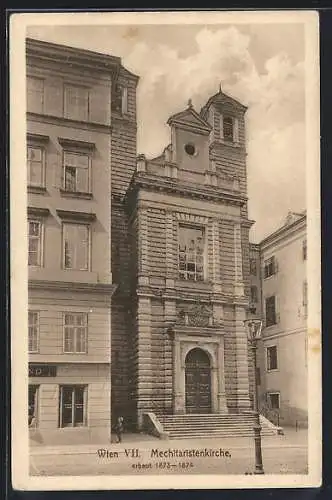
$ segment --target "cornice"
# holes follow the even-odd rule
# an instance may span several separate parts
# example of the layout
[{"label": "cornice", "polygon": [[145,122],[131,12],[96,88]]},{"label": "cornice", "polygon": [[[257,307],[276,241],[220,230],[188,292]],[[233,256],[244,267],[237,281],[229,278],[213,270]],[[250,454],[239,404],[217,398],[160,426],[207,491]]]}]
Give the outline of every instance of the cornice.
[{"label": "cornice", "polygon": [[75,148],[91,150],[95,149],[96,146],[95,143],[84,141],[68,138],[58,137],[58,141],[61,146],[65,148]]},{"label": "cornice", "polygon": [[87,121],[82,121],[74,120],[61,116],[42,114],[37,113],[27,112],[27,119],[34,122],[45,123],[55,125],[59,125],[73,129],[94,130],[109,134],[112,130],[111,124],[103,124],[95,122]]},{"label": "cornice", "polygon": [[247,197],[239,195],[235,195],[218,187],[219,188],[194,184],[190,184],[179,181],[173,181],[161,178],[152,174],[138,174],[136,173],[134,177],[132,186],[138,188],[144,188],[153,191],[184,195],[189,198],[203,199],[223,202],[224,204],[228,204],[242,206],[246,203]]},{"label": "cornice", "polygon": [[96,220],[96,214],[91,212],[90,212],[69,211],[57,209],[56,211],[58,216],[62,219],[64,220],[75,221],[79,220],[80,221],[88,222],[92,222]]},{"label": "cornice", "polygon": [[48,135],[45,135],[33,133],[28,132],[27,135],[27,141],[31,141],[40,143],[44,143],[44,144],[49,142],[50,138]]},{"label": "cornice", "polygon": [[50,211],[48,208],[40,207],[35,207],[29,206],[27,209],[28,216],[31,217],[48,217],[50,213]]},{"label": "cornice", "polygon": [[83,67],[92,71],[110,72],[115,76],[117,76],[121,65],[121,59],[117,57],[77,48],[28,38],[26,41],[26,56],[36,58],[45,62],[54,63],[59,63],[73,66]]},{"label": "cornice", "polygon": [[271,245],[278,243],[283,240],[285,240],[289,237],[297,232],[299,232],[304,229],[306,229],[306,214],[299,219],[290,224],[288,224],[280,228],[269,235],[260,242],[259,245],[261,249],[265,249]]},{"label": "cornice", "polygon": [[135,295],[138,297],[145,297],[156,298],[160,300],[169,300],[185,302],[189,304],[194,304],[198,301],[203,304],[209,305],[210,304],[214,304],[246,307],[248,302],[247,297],[240,297],[230,294],[221,292],[217,293],[212,290],[212,284],[205,282],[205,285],[211,285],[204,288],[195,288],[189,289],[176,287],[173,289],[162,287],[150,286],[152,285],[137,286]]},{"label": "cornice", "polygon": [[93,283],[71,282],[42,280],[29,279],[28,284],[29,289],[52,290],[62,292],[78,292],[93,293],[102,294],[113,295],[119,285],[115,284]]}]

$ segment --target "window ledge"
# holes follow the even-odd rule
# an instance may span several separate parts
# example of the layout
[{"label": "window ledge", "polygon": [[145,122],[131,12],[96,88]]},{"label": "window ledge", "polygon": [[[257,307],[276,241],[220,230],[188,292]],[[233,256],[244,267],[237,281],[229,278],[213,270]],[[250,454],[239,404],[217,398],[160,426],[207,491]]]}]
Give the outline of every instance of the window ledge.
[{"label": "window ledge", "polygon": [[215,138],[212,142],[216,142],[216,143],[228,146],[235,148],[241,148],[242,146],[240,142],[229,141],[224,139],[219,138]]},{"label": "window ledge", "polygon": [[47,190],[45,186],[37,186],[29,185],[28,184],[27,189],[29,193],[40,194],[44,194],[48,191]]},{"label": "window ledge", "polygon": [[93,197],[92,193],[88,192],[70,191],[60,188],[60,192],[61,196],[71,198],[90,199],[94,198]]}]

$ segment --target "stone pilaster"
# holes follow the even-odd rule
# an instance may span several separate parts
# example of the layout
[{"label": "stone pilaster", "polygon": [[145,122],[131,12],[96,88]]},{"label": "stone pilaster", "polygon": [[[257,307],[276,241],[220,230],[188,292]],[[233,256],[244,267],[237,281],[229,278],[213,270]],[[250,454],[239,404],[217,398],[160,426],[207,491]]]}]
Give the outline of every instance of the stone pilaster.
[{"label": "stone pilaster", "polygon": [[185,400],[185,396],[184,389],[185,391],[184,379],[184,367],[182,367],[181,353],[181,349],[180,342],[175,340],[174,344],[173,353],[173,359],[174,379],[173,377],[174,385],[174,390],[173,395],[174,399],[173,406],[175,414],[180,414],[185,413],[185,406],[184,402]]},{"label": "stone pilaster", "polygon": [[206,227],[206,254],[207,274],[207,278],[208,280],[213,282],[214,280],[215,265],[214,264],[214,249],[213,226],[213,221],[210,219]]},{"label": "stone pilaster", "polygon": [[137,395],[137,414],[139,427],[142,427],[142,417],[143,413],[152,409],[152,402],[151,400],[153,384],[152,362],[151,355],[151,299],[147,297],[138,297],[137,320]]},{"label": "stone pilaster", "polygon": [[169,413],[173,413],[173,388],[174,386],[173,353],[174,335],[173,326],[176,320],[176,303],[174,299],[165,299],[164,304],[164,320],[165,325],[164,346],[164,390],[165,412]]},{"label": "stone pilaster", "polygon": [[235,333],[236,353],[237,389],[236,387],[237,407],[240,411],[245,411],[250,409],[248,363],[248,348],[247,333],[245,328],[244,321],[246,318],[246,312],[244,306],[235,306]]},{"label": "stone pilaster", "polygon": [[227,413],[228,411],[227,403],[226,399],[225,380],[225,374],[224,351],[224,339],[222,338],[219,345],[218,352],[218,366],[219,370],[218,383],[218,411],[221,413]]},{"label": "stone pilaster", "polygon": [[175,278],[177,271],[177,264],[176,243],[176,239],[174,233],[174,228],[173,211],[166,211],[166,226],[165,230],[166,244],[166,288],[174,288],[175,284]]},{"label": "stone pilaster", "polygon": [[138,261],[138,285],[149,285],[149,274],[148,269],[149,271],[148,238],[148,214],[147,209],[140,209],[138,217],[138,252],[139,256]]},{"label": "stone pilaster", "polygon": [[221,287],[220,252],[220,244],[219,223],[218,219],[211,222],[211,233],[212,261],[212,273],[213,291],[217,293],[221,293]]},{"label": "stone pilaster", "polygon": [[244,294],[243,272],[242,257],[242,253],[241,230],[241,226],[239,223],[235,223],[234,228],[234,264],[235,268],[234,285],[234,294],[237,296],[243,296]]}]

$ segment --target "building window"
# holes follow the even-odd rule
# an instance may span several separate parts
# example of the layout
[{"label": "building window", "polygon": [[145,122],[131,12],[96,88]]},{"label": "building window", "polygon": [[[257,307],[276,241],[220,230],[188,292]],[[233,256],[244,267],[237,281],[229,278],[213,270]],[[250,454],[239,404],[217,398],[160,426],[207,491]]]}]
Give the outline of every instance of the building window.
[{"label": "building window", "polygon": [[74,86],[65,86],[64,93],[64,114],[65,118],[82,121],[87,121],[89,114],[89,91],[87,88]]},{"label": "building window", "polygon": [[64,339],[63,343],[64,349],[64,353],[86,353],[87,351],[88,318],[86,313],[64,313]]},{"label": "building window", "polygon": [[179,226],[179,277],[182,279],[194,281],[200,281],[204,280],[204,230],[203,228],[184,226]]},{"label": "building window", "polygon": [[59,427],[77,427],[86,426],[87,422],[87,386],[79,385],[65,385],[60,387]]},{"label": "building window", "polygon": [[223,116],[222,121],[223,119],[223,138],[224,140],[233,142],[234,140],[234,122],[232,117],[227,116]]},{"label": "building window", "polygon": [[28,186],[34,186],[43,187],[44,185],[45,158],[45,153],[44,148],[36,146],[27,146],[27,154],[28,176]]},{"label": "building window", "polygon": [[254,276],[258,275],[257,274],[257,266],[256,259],[252,258],[254,259],[250,259],[250,274]]},{"label": "building window", "polygon": [[29,427],[36,427],[38,422],[38,404],[39,386],[37,385],[30,385],[29,383],[28,390],[28,423]]},{"label": "building window", "polygon": [[27,108],[28,112],[39,113],[43,113],[44,101],[44,83],[43,79],[32,77],[27,77]]},{"label": "building window", "polygon": [[266,348],[267,358],[267,370],[270,371],[278,369],[278,362],[277,347],[275,344],[274,346],[270,346]]},{"label": "building window", "polygon": [[64,269],[89,270],[90,250],[90,226],[85,224],[65,223],[63,226],[63,251],[64,261],[63,263]]},{"label": "building window", "polygon": [[42,266],[42,239],[43,227],[41,221],[37,221],[30,220],[28,223],[28,266]]},{"label": "building window", "polygon": [[264,279],[265,279],[275,274],[276,274],[276,260],[274,256],[273,256],[265,261],[264,262]]},{"label": "building window", "polygon": [[258,293],[257,286],[251,286],[250,291],[251,298],[251,302],[256,303],[258,302]]},{"label": "building window", "polygon": [[39,340],[39,313],[36,311],[29,311],[28,314],[28,349],[30,353],[37,352],[38,352]]},{"label": "building window", "polygon": [[123,115],[128,113],[128,88],[122,85],[118,84],[114,86],[114,90],[112,96],[112,110],[119,113]]},{"label": "building window", "polygon": [[64,190],[69,192],[90,193],[90,155],[85,153],[74,152],[64,151],[63,155],[64,181]]},{"label": "building window", "polygon": [[307,318],[308,310],[308,288],[307,281],[304,281],[303,284],[303,305],[304,317]]},{"label": "building window", "polygon": [[276,324],[277,322],[276,301],[276,297],[274,296],[270,296],[265,299],[265,305],[266,323],[266,327],[268,327]]},{"label": "building window", "polygon": [[272,393],[273,392],[269,393],[268,394],[268,402],[269,408],[274,409],[280,409],[280,393],[276,392]]},{"label": "building window", "polygon": [[303,260],[307,260],[307,240],[304,240],[302,243],[302,256]]}]

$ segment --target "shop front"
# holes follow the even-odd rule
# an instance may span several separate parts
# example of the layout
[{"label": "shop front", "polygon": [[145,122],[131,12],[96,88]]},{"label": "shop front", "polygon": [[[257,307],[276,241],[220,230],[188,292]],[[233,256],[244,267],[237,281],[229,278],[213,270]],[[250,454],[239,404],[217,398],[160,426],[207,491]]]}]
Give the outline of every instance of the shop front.
[{"label": "shop front", "polygon": [[110,369],[108,364],[65,364],[29,363],[28,411],[28,420],[31,442],[37,442],[47,444],[66,444],[82,442],[103,441],[110,439]]}]

